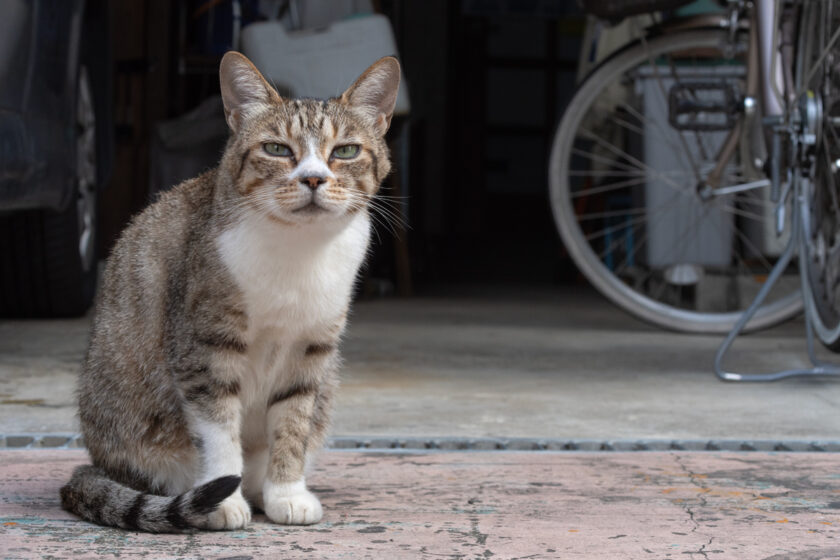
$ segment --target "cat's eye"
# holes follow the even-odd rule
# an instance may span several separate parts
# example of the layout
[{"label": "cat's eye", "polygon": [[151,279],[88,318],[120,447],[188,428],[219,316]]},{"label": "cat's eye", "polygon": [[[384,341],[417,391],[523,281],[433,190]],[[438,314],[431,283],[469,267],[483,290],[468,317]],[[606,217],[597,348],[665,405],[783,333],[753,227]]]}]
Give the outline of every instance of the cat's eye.
[{"label": "cat's eye", "polygon": [[264,151],[270,155],[275,156],[288,157],[293,155],[290,148],[282,144],[270,142],[263,144]]},{"label": "cat's eye", "polygon": [[359,153],[360,149],[360,145],[351,144],[339,146],[334,149],[332,153],[333,156],[340,159],[350,159],[356,157]]}]

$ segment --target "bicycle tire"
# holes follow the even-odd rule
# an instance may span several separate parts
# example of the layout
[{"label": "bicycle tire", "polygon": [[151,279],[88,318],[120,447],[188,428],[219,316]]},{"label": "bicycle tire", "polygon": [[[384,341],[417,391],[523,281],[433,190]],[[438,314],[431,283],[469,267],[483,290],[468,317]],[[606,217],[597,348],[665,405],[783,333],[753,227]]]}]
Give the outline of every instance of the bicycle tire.
[{"label": "bicycle tire", "polygon": [[[664,328],[684,332],[717,334],[729,332],[753,297],[745,298],[738,309],[719,311],[692,310],[657,300],[636,290],[609,268],[587,239],[576,214],[574,196],[570,184],[572,154],[581,124],[602,94],[629,70],[643,63],[654,61],[665,54],[707,49],[724,49],[728,36],[724,30],[702,29],[643,39],[628,46],[599,65],[582,84],[568,106],[556,132],[551,154],[549,172],[550,202],[556,226],[569,254],[585,277],[604,295],[615,304],[639,318]],[[745,330],[756,330],[777,324],[801,312],[802,306],[797,276],[794,288],[787,283],[783,295],[761,307],[747,326]]]},{"label": "bicycle tire", "polygon": [[[831,20],[837,21],[839,14],[822,13],[824,9],[833,7],[827,2],[811,2],[804,5],[799,25],[806,33],[800,32],[797,48],[795,83],[798,92],[813,91],[820,97],[822,110],[820,130],[824,133],[817,135],[813,153],[814,161],[810,170],[813,175],[804,182],[805,196],[801,252],[804,256],[802,269],[803,281],[803,296],[814,331],[821,343],[832,352],[840,352],[840,269],[840,207],[837,185],[840,181],[840,176],[834,177],[838,170],[831,168],[840,156],[840,128],[833,124],[832,118],[840,117],[840,91],[833,85],[840,82],[840,74],[836,68],[825,67],[823,72],[812,73],[813,62],[820,60],[825,43],[833,29]],[[834,46],[833,51],[838,54],[840,48]],[[839,10],[835,2],[834,10]]]}]

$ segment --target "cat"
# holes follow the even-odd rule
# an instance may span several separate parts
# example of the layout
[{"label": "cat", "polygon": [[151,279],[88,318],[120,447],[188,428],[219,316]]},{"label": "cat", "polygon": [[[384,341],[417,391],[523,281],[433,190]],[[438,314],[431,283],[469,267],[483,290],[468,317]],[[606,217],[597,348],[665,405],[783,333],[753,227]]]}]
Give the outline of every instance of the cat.
[{"label": "cat", "polygon": [[245,56],[229,51],[220,62],[220,82],[225,114],[231,134],[218,167],[173,188],[133,219],[116,244],[106,266],[78,390],[80,424],[93,465],[80,465],[60,492],[63,508],[97,524],[153,532],[237,529],[249,524],[252,504],[278,524],[313,524],[322,519],[322,505],[305,485],[305,462],[324,440],[339,366],[338,344],[346,323],[353,284],[367,251],[371,227],[370,204],[391,166],[384,136],[390,125],[400,79],[399,62],[388,56],[374,63],[339,97],[327,100],[281,98]]}]

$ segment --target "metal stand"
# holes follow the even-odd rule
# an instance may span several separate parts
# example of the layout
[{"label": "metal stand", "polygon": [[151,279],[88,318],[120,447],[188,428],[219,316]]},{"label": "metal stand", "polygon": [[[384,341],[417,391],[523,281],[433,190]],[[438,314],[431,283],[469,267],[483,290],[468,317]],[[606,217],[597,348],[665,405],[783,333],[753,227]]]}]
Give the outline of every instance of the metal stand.
[{"label": "metal stand", "polygon": [[[800,254],[806,254],[805,247],[806,236],[802,230],[805,219],[801,214],[807,206],[802,204],[802,196],[801,179],[796,178],[791,222],[791,236],[783,253],[749,308],[743,314],[718,349],[715,359],[715,374],[723,381],[742,382],[748,381],[757,382],[773,381],[796,376],[840,376],[840,365],[828,363],[817,359],[815,352],[812,314],[816,311],[809,305],[805,305],[806,342],[808,355],[812,365],[812,368],[795,369],[769,373],[743,374],[725,371],[723,367],[723,359],[735,340],[763,302],[786,268],[799,247]],[[800,279],[802,283],[802,294],[806,291],[807,274],[805,258],[800,258],[799,263]]]}]

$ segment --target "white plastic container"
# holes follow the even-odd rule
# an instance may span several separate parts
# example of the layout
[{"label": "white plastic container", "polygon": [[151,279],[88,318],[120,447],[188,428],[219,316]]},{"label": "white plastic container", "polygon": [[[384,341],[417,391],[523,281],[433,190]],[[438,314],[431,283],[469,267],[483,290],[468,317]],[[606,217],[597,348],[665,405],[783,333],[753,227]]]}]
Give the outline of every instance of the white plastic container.
[{"label": "white plastic container", "polygon": [[[667,95],[674,83],[673,79],[655,75],[650,67],[640,69],[636,93],[643,98],[642,106],[646,120],[643,138],[644,161],[650,168],[648,180],[645,185],[645,205],[656,215],[647,222],[646,262],[651,268],[662,269],[683,265],[706,267],[727,267],[732,259],[732,246],[735,233],[733,215],[721,207],[702,202],[696,193],[697,182],[689,157],[702,171],[707,171],[715,163],[713,157],[727,136],[727,131],[704,132],[703,136],[711,159],[705,162],[698,152],[687,157],[684,148],[697,149],[696,143],[680,141],[680,133],[668,123],[669,104]],[[686,82],[716,82],[722,79],[738,79],[742,74],[744,69],[722,66],[712,66],[699,69],[679,69],[680,78]]]},{"label": "white plastic container", "polygon": [[[384,56],[397,56],[397,47],[389,20],[384,15],[367,15],[334,23],[326,28],[290,32],[278,21],[260,22],[247,26],[242,33],[242,51],[278,89],[289,91],[295,97],[329,98],[340,95],[372,63]],[[410,108],[407,84],[401,75],[401,84],[396,102],[395,115],[408,115]]]}]

